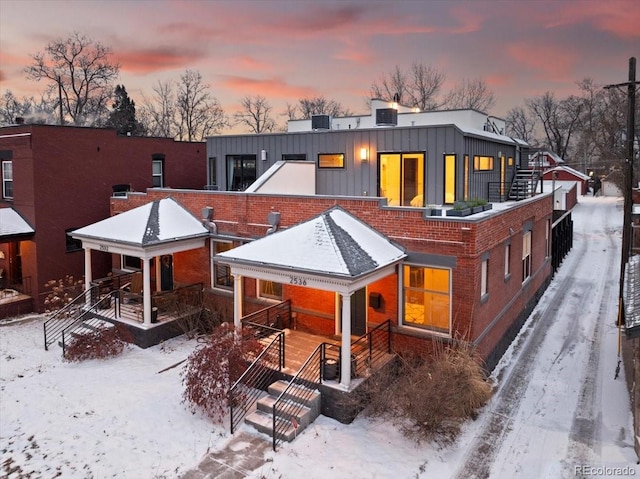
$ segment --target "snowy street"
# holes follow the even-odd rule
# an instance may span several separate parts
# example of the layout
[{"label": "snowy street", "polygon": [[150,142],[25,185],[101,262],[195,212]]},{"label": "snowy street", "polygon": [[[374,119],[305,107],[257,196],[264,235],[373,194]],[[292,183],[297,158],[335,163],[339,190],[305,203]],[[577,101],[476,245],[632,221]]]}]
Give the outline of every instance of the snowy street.
[{"label": "snowy street", "polygon": [[590,467],[603,468],[634,467],[635,459],[629,401],[623,371],[615,381],[618,330],[615,326],[619,286],[622,202],[609,198],[582,197],[573,214],[574,226],[574,246],[512,349],[512,359],[504,358],[501,364],[512,362],[498,373],[499,390],[486,413],[457,473],[458,478],[481,477],[513,477],[534,478],[581,477]]}]

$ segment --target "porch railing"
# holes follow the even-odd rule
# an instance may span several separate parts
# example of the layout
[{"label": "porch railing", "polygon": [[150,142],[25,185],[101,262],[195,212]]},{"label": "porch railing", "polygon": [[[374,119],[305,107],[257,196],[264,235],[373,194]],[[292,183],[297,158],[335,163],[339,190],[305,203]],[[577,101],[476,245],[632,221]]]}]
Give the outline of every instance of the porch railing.
[{"label": "porch railing", "polygon": [[232,434],[241,421],[256,403],[268,385],[272,383],[276,373],[282,370],[284,366],[284,351],[285,343],[284,332],[278,331],[273,339],[248,368],[232,386],[229,391],[230,419],[230,429]]},{"label": "porch railing", "polygon": [[391,339],[391,320],[386,320],[358,339],[351,344],[352,360],[352,375],[359,376],[364,375],[365,369],[373,369],[378,362],[392,352]]},{"label": "porch railing", "polygon": [[92,298],[97,296],[96,285],[84,291],[62,308],[52,314],[48,320],[44,324],[44,342],[45,350],[48,350],[49,345],[53,344],[60,339],[64,329],[78,320],[86,310],[86,307],[92,305]]},{"label": "porch railing", "polygon": [[242,319],[242,323],[246,325],[257,326],[266,326],[270,328],[280,330],[291,327],[291,306],[290,299],[277,304],[260,310],[245,316]]}]

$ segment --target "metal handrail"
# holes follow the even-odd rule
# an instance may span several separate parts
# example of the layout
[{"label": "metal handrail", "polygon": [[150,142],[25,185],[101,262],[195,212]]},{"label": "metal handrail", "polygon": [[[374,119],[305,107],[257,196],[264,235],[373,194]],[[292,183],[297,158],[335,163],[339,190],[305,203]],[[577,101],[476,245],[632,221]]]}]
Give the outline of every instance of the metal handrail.
[{"label": "metal handrail", "polygon": [[291,300],[286,300],[279,303],[262,309],[247,315],[242,318],[242,323],[252,323],[267,326],[280,330],[290,326],[291,308]]},{"label": "metal handrail", "polygon": [[294,401],[289,400],[289,395],[294,388],[301,386],[298,390],[301,394],[297,394],[297,398],[308,399],[315,391],[312,387],[320,383],[322,379],[322,374],[321,370],[325,354],[325,350],[327,343],[321,343],[310,355],[296,374],[274,402],[273,407],[272,448],[276,452],[278,443],[281,442],[280,433],[284,431],[293,424],[293,420],[305,406],[302,402]]},{"label": "metal handrail", "polygon": [[45,350],[48,350],[48,346],[56,342],[61,336],[61,331],[71,324],[78,320],[86,306],[91,304],[91,298],[98,293],[96,285],[81,293],[69,303],[62,308],[52,314],[48,320],[43,324],[44,332],[44,342]]},{"label": "metal handrail", "polygon": [[356,340],[351,345],[352,356],[355,360],[355,369],[351,374],[356,376],[361,375],[363,366],[371,367],[375,362],[386,354],[392,353],[391,342],[391,320],[389,319],[374,328],[370,331]]},{"label": "metal handrail", "polygon": [[230,429],[232,434],[237,426],[256,403],[262,391],[271,383],[276,371],[272,368],[276,363],[279,371],[284,367],[283,357],[285,336],[284,332],[279,331],[267,347],[260,353],[249,367],[231,387],[228,393],[230,412]]}]

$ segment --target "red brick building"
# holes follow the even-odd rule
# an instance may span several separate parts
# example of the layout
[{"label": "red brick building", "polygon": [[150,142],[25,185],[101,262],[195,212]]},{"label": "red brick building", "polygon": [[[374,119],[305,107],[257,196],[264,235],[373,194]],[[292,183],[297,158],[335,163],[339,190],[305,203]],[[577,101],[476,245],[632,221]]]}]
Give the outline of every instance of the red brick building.
[{"label": "red brick building", "polygon": [[[359,318],[352,316],[352,335],[362,319],[365,332],[388,319],[394,324],[394,348],[430,349],[434,338],[447,342],[459,339],[474,342],[489,368],[493,367],[524,322],[551,278],[551,231],[552,205],[548,194],[521,201],[494,205],[494,209],[462,218],[426,216],[423,209],[389,207],[378,198],[283,195],[236,192],[165,190],[160,189],[111,199],[112,215],[170,196],[199,218],[205,208],[212,208],[211,222],[216,225],[206,248],[174,254],[173,272],[176,283],[204,282],[226,319],[233,320],[234,280],[229,266],[214,259],[216,255],[267,236],[270,214],[279,213],[278,231],[289,229],[338,206],[404,249],[406,256],[392,273],[367,285],[358,300],[356,293],[352,302],[363,301]],[[294,328],[325,335],[340,334],[340,309],[337,294],[303,286],[262,280],[245,276],[242,280],[243,311],[250,312],[282,300],[290,300],[295,317]],[[420,314],[407,314],[413,305],[420,305]],[[440,308],[438,314],[426,314],[436,309]],[[121,263],[115,256],[114,267]]]},{"label": "red brick building", "polygon": [[[2,302],[0,316],[43,310],[43,302],[47,292],[45,282],[64,278],[67,274],[79,279],[84,275],[84,257],[80,243],[71,239],[66,233],[109,216],[109,197],[118,189],[141,191],[154,187],[189,188],[202,188],[206,182],[206,149],[204,143],[177,142],[171,139],[117,136],[115,130],[43,125],[15,125],[0,128],[0,159],[2,163],[3,185],[0,207],[12,209],[28,223],[34,232],[17,236],[8,231],[0,237],[0,267],[3,271],[4,286],[25,294],[22,301]],[[93,272],[104,275],[111,271],[111,259],[106,255],[94,255]]]}]

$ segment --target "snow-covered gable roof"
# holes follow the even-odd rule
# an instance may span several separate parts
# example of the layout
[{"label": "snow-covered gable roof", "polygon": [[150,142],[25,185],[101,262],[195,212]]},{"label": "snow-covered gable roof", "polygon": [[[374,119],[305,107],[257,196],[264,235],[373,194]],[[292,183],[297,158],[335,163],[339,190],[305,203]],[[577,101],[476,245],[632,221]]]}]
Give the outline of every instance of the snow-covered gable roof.
[{"label": "snow-covered gable roof", "polygon": [[590,178],[589,176],[570,167],[565,165],[560,165],[547,170],[548,172],[559,171],[565,171],[580,179],[585,180],[589,180]]},{"label": "snow-covered gable roof", "polygon": [[161,200],[157,200],[136,208],[79,229],[72,232],[73,237],[79,239],[90,239],[129,244],[142,247],[185,239],[203,237],[207,237],[209,232],[200,221],[174,199],[169,197]]},{"label": "snow-covered gable roof", "polygon": [[10,236],[34,234],[35,230],[29,224],[14,208],[10,207],[8,208],[0,208],[0,237],[6,237]]},{"label": "snow-covered gable roof", "polygon": [[400,260],[406,256],[403,250],[374,229],[341,208],[337,206],[312,219],[287,229],[282,230],[255,241],[216,255],[216,260],[225,263],[237,263],[261,265],[284,269],[352,278],[383,268]]}]

